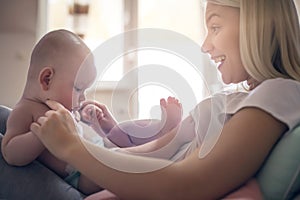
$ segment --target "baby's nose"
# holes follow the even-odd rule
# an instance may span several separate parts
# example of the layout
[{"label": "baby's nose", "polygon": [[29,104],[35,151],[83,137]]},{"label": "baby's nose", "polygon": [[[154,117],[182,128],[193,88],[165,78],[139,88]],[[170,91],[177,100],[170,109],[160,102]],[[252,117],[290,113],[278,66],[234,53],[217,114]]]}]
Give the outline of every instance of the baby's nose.
[{"label": "baby's nose", "polygon": [[79,98],[79,103],[86,100],[86,98],[84,94],[81,94]]}]

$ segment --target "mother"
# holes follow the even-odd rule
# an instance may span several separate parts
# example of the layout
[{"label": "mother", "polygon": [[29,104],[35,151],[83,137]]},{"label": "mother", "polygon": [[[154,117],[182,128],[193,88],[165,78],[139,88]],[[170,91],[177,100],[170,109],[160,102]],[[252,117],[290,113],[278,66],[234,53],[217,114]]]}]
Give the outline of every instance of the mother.
[{"label": "mother", "polygon": [[297,12],[293,0],[207,0],[205,19],[207,28],[207,35],[202,47],[203,51],[211,55],[211,59],[218,63],[218,68],[221,73],[224,83],[238,83],[246,80],[251,91],[245,98],[241,99],[234,108],[225,113],[228,117],[221,134],[214,148],[203,158],[199,159],[199,153],[200,147],[196,147],[185,159],[166,166],[165,168],[145,173],[131,173],[118,171],[107,166],[91,155],[85,147],[94,148],[101,157],[107,157],[120,163],[129,163],[133,166],[139,165],[154,166],[163,163],[168,164],[169,161],[114,153],[102,148],[95,147],[86,141],[81,141],[76,133],[76,129],[70,114],[62,105],[52,101],[46,102],[53,110],[48,112],[31,126],[32,131],[38,136],[49,150],[60,159],[64,160],[101,186],[113,192],[119,197],[126,199],[214,199],[219,198],[236,188],[253,176],[261,166],[270,151],[279,138],[297,125],[300,121],[299,113],[300,109],[300,34]]}]

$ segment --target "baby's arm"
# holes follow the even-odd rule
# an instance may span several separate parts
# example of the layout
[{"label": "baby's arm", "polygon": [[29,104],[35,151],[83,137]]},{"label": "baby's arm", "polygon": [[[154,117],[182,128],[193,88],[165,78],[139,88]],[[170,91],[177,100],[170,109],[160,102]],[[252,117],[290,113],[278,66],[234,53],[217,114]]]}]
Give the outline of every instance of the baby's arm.
[{"label": "baby's arm", "polygon": [[29,130],[30,126],[33,121],[33,117],[27,112],[22,109],[16,108],[11,113],[7,122],[7,130],[2,141],[2,150],[3,156],[6,161],[7,162],[12,165],[21,166],[28,164],[38,157],[42,153],[45,148],[38,138]]},{"label": "baby's arm", "polygon": [[91,126],[100,136],[105,137],[109,132],[117,123],[116,121],[110,112],[105,105],[94,101],[86,101],[82,106],[80,110],[81,121]]}]

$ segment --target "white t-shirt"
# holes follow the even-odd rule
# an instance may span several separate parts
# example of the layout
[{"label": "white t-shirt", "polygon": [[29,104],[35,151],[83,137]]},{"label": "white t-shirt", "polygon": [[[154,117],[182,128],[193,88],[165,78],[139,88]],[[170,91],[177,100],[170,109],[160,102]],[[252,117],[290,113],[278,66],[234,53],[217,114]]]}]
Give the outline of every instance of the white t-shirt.
[{"label": "white t-shirt", "polygon": [[196,148],[201,147],[200,151],[204,157],[209,152],[216,142],[221,132],[224,123],[231,118],[231,116],[243,108],[248,107],[256,107],[265,111],[288,126],[289,130],[292,130],[296,125],[300,123],[300,82],[288,79],[278,78],[274,79],[266,80],[249,93],[242,92],[226,93],[219,93],[199,103],[190,113],[190,114],[194,121],[194,128],[196,136],[192,141],[182,146],[172,158],[172,160],[179,160],[185,157],[195,150]]}]

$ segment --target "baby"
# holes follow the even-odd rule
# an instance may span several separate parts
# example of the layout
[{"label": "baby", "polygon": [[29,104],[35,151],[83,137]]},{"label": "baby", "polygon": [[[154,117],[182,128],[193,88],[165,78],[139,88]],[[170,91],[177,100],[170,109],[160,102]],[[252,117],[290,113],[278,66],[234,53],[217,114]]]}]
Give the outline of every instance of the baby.
[{"label": "baby", "polygon": [[[57,30],[47,34],[37,43],[32,52],[29,70],[25,87],[22,97],[15,106],[9,117],[7,124],[7,130],[2,141],[2,151],[4,159],[11,165],[22,166],[29,164],[36,159],[57,173],[60,177],[65,178],[79,176],[72,170],[72,168],[65,163],[51,155],[35,135],[30,132],[30,124],[46,113],[49,109],[44,102],[48,99],[52,99],[62,103],[68,109],[78,108],[81,101],[85,100],[84,91],[94,82],[96,70],[91,56],[88,61],[86,59],[91,53],[89,49],[77,35],[65,30]],[[74,183],[83,193],[88,194],[100,190],[98,186],[85,178],[84,176],[80,176]],[[85,65],[81,66],[84,59]]]},{"label": "baby", "polygon": [[[7,130],[2,141],[2,151],[4,159],[11,165],[22,166],[29,164],[36,159],[58,174],[61,177],[85,194],[90,194],[102,189],[89,180],[64,162],[56,158],[48,151],[37,137],[30,130],[30,125],[49,110],[44,101],[49,99],[58,101],[70,111],[80,111],[82,118],[86,122],[95,120],[91,111],[91,103],[99,106],[97,113],[101,127],[93,125],[100,134],[113,132],[112,143],[121,146],[128,141],[118,139],[118,135],[122,138],[128,137],[125,132],[120,131],[116,131],[117,123],[111,115],[99,118],[102,109],[106,109],[104,106],[96,102],[85,102],[81,108],[81,104],[85,99],[85,90],[92,85],[96,77],[96,69],[91,51],[79,37],[71,32],[64,30],[56,30],[45,35],[35,46],[32,53],[26,84],[21,98],[14,108],[9,117],[7,124]],[[181,107],[178,101],[170,98],[169,101],[161,100],[164,121],[155,124],[164,125],[162,130],[169,129],[176,126],[181,119]],[[129,146],[134,146],[160,136],[163,131],[160,131],[157,135],[151,138],[144,137],[140,139],[133,140]],[[169,114],[174,109],[177,115]],[[164,118],[171,118],[167,120]],[[101,132],[98,130],[105,130]]]}]

